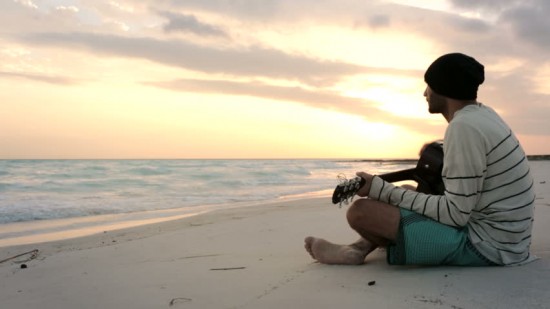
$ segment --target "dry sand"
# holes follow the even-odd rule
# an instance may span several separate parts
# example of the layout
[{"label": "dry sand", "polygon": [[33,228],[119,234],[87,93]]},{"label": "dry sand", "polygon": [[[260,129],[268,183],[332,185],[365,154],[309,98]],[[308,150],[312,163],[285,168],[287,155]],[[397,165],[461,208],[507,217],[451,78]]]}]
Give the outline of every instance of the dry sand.
[{"label": "dry sand", "polygon": [[[303,238],[312,235],[343,243],[353,242],[358,238],[346,225],[344,208],[340,209],[330,204],[329,198],[322,198],[275,202],[271,204],[213,212],[183,219],[120,230],[109,231],[96,235],[48,243],[0,248],[0,260],[34,249],[40,250],[37,258],[27,261],[28,255],[0,263],[0,308],[80,308],[380,308],[550,308],[550,225],[550,166],[549,162],[533,166],[537,194],[532,252],[541,259],[522,267],[430,267],[390,266],[386,264],[384,251],[378,250],[372,253],[361,266],[331,266],[315,263],[303,248]],[[21,268],[23,262],[28,268]]]}]

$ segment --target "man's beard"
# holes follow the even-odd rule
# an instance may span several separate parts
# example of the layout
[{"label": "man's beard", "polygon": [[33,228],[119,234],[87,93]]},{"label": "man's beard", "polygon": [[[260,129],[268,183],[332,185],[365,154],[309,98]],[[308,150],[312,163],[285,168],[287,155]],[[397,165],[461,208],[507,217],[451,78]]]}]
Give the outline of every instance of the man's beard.
[{"label": "man's beard", "polygon": [[445,111],[446,107],[446,102],[445,98],[439,95],[432,93],[428,102],[429,112],[432,114],[442,113]]}]

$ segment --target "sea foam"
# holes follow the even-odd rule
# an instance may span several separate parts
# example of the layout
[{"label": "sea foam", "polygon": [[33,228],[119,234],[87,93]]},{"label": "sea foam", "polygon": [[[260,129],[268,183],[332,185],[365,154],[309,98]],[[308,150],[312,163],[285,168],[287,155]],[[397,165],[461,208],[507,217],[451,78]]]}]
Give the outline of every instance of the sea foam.
[{"label": "sea foam", "polygon": [[332,189],[337,183],[337,174],[343,174],[352,178],[357,170],[363,170],[377,173],[412,167],[410,163],[397,163],[324,160],[0,160],[0,223],[79,217],[195,207],[205,205],[226,205],[230,203],[268,200]]}]

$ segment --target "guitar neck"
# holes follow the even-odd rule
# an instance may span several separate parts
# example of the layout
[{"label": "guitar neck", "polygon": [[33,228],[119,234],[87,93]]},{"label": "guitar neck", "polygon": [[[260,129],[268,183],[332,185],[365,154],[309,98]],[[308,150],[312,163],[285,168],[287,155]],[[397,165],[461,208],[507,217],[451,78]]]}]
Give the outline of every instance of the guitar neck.
[{"label": "guitar neck", "polygon": [[412,168],[410,169],[409,169],[378,175],[377,176],[388,182],[395,182],[407,180],[414,180],[414,176],[416,169],[417,168]]}]

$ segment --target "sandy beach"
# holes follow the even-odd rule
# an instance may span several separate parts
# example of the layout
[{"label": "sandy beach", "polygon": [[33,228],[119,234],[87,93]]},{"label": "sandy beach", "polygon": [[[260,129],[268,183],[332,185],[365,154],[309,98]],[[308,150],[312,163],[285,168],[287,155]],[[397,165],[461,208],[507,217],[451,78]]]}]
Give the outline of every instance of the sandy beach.
[{"label": "sandy beach", "polygon": [[331,266],[315,263],[303,248],[303,239],[310,235],[322,237],[332,241],[346,243],[354,241],[358,237],[346,226],[345,209],[332,205],[328,197],[274,202],[258,206],[216,211],[182,219],[125,229],[105,231],[95,235],[53,242],[0,248],[0,260],[37,249],[39,254],[32,260],[29,254],[0,263],[0,297],[3,308],[266,308],[550,308],[550,295],[547,291],[550,280],[550,229],[547,223],[550,219],[550,182],[549,163],[534,163],[533,169],[537,194],[532,252],[540,259],[522,267],[404,267],[387,265],[383,249],[373,252],[362,266]]}]

